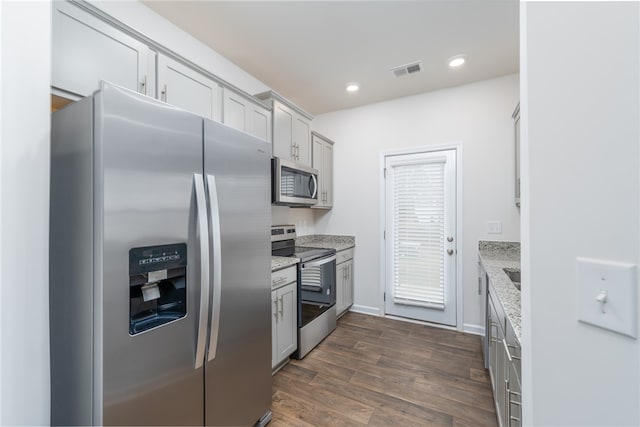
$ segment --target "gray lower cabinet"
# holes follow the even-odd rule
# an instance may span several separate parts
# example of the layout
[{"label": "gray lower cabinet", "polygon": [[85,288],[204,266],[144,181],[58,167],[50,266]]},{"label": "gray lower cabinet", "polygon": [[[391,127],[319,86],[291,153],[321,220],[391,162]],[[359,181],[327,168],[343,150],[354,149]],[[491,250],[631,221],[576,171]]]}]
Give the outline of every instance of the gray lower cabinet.
[{"label": "gray lower cabinet", "polygon": [[53,1],[52,8],[52,87],[55,95],[76,99],[92,94],[97,88],[101,80],[106,80],[128,89],[155,96],[155,86],[152,81],[155,76],[155,55],[146,45],[115,28],[93,15],[68,2]]},{"label": "gray lower cabinet", "polygon": [[354,247],[337,253],[336,278],[336,312],[338,317],[342,316],[353,304],[354,300],[354,279],[353,275],[354,265]]},{"label": "gray lower cabinet", "polygon": [[487,289],[487,314],[489,370],[496,408],[498,422],[501,427],[519,427],[521,423],[521,417],[520,346],[512,327],[505,314],[501,303],[489,281]]},{"label": "gray lower cabinet", "polygon": [[272,291],[271,295],[272,303],[272,369],[275,369],[282,365],[297,348],[297,270],[295,266],[272,273]]}]

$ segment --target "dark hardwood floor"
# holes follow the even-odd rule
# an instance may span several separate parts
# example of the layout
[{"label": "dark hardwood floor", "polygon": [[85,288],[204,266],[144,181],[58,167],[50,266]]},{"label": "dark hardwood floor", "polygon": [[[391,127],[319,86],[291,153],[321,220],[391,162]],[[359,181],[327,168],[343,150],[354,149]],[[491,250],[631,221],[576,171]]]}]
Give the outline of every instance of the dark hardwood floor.
[{"label": "dark hardwood floor", "polygon": [[270,426],[475,426],[497,426],[497,423],[488,373],[484,370],[480,337],[437,328],[355,313],[348,313],[338,321],[337,329],[301,361],[292,360],[273,377],[273,419]]}]

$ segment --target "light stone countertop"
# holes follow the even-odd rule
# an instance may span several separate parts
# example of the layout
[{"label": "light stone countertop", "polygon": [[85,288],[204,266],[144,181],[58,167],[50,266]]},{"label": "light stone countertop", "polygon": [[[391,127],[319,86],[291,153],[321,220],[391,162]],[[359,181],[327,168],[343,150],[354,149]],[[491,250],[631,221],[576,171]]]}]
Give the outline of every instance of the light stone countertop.
[{"label": "light stone countertop", "polygon": [[297,264],[300,260],[297,258],[292,257],[288,257],[272,256],[271,259],[271,270],[272,272],[286,268]]},{"label": "light stone countertop", "polygon": [[321,235],[308,235],[306,236],[300,236],[296,238],[296,246],[302,246],[326,249],[336,249],[337,252],[355,247],[355,236]]},{"label": "light stone countertop", "polygon": [[479,241],[479,256],[482,264],[489,278],[490,283],[497,295],[503,307],[505,313],[514,330],[516,336],[519,342],[521,341],[521,294],[512,283],[503,270],[505,268],[509,268],[520,269],[520,243],[515,242]]}]

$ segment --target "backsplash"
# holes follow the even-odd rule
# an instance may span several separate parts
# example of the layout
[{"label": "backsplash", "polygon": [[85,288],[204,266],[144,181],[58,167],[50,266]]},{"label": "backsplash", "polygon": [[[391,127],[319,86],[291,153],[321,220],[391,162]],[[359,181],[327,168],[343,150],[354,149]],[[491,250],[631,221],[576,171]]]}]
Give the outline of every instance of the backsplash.
[{"label": "backsplash", "polygon": [[284,206],[280,206],[272,205],[272,225],[277,225],[294,224],[296,227],[296,233],[300,236],[307,235],[315,233],[315,224],[314,211],[309,208],[291,208]]}]

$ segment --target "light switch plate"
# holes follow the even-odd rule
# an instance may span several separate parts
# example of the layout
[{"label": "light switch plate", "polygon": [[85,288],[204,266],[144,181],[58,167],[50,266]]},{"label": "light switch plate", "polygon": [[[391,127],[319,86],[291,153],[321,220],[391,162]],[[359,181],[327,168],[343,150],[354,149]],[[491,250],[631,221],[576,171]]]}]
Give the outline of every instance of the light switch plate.
[{"label": "light switch plate", "polygon": [[502,225],[501,221],[489,221],[487,224],[487,232],[490,234],[501,234],[502,232]]},{"label": "light switch plate", "polygon": [[577,258],[577,286],[578,308],[578,321],[635,338],[637,337],[637,266],[633,264],[583,258]]}]

